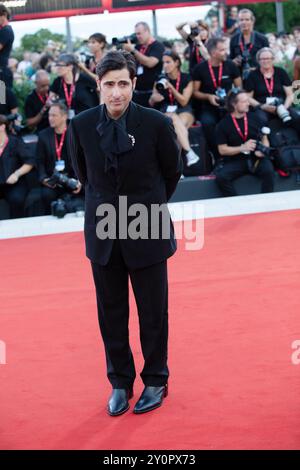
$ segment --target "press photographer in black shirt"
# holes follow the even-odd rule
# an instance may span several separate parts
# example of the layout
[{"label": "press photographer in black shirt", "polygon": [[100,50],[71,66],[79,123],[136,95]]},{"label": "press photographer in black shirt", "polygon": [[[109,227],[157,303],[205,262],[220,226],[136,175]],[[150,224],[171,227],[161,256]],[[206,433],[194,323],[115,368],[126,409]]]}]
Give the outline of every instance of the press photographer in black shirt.
[{"label": "press photographer in black shirt", "polygon": [[39,132],[45,128],[49,127],[48,114],[49,108],[52,102],[49,96],[49,92],[50,80],[49,75],[45,70],[40,70],[36,72],[35,79],[36,88],[30,93],[26,99],[24,109],[27,120],[27,125],[32,128]]},{"label": "press photographer in black shirt", "polygon": [[279,117],[285,122],[291,121],[293,117],[297,119],[298,115],[291,107],[293,103],[294,96],[293,95],[292,83],[287,73],[283,68],[274,66],[274,61],[275,57],[271,48],[265,47],[257,52],[257,61],[259,64],[259,68],[251,72],[245,83],[245,89],[248,93],[250,98],[250,104],[256,111],[259,116],[266,124],[271,120]]},{"label": "press photographer in black shirt", "polygon": [[193,84],[189,75],[180,71],[181,60],[178,54],[174,52],[165,51],[163,55],[163,68],[164,72],[159,81],[155,83],[152,94],[149,101],[149,104],[170,117],[172,120],[178,140],[181,146],[186,153],[187,165],[189,166],[197,162],[199,158],[195,152],[191,148],[188,136],[188,128],[192,126],[194,119],[193,111],[190,102],[193,91]]},{"label": "press photographer in black shirt", "polygon": [[[44,215],[49,215],[51,212],[50,206],[52,201],[62,197],[66,194],[77,195],[82,191],[81,183],[77,181],[77,187],[72,191],[68,191],[67,189],[52,181],[54,172],[64,174],[70,177],[74,178],[74,174],[70,159],[66,140],[67,122],[67,116],[68,110],[64,103],[59,102],[51,105],[49,111],[49,119],[50,127],[40,132],[36,151],[37,155],[39,179],[42,185],[41,192],[41,197],[44,208]],[[31,205],[35,201],[31,197]]]},{"label": "press photographer in black shirt", "polygon": [[14,33],[9,23],[10,16],[10,12],[4,4],[0,4],[0,79],[5,83],[7,87],[12,88],[13,84],[13,76],[11,71],[8,67],[8,62],[13,45],[14,39]]},{"label": "press photographer in black shirt", "polygon": [[196,103],[196,116],[203,124],[203,129],[209,145],[212,151],[216,154],[215,139],[215,127],[226,112],[224,107],[226,94],[234,87],[241,87],[241,79],[239,69],[232,61],[227,59],[227,52],[225,42],[223,38],[211,38],[207,43],[207,48],[211,59],[196,66],[193,73],[194,87],[193,95]]},{"label": "press photographer in black shirt", "polygon": [[244,81],[247,78],[251,70],[255,68],[258,65],[256,61],[256,54],[261,48],[269,46],[268,39],[262,34],[254,30],[255,17],[252,11],[248,9],[243,9],[239,11],[238,16],[239,31],[231,38],[230,45],[230,57],[240,68],[242,75]]},{"label": "press photographer in black shirt", "polygon": [[153,37],[147,23],[140,22],[135,25],[135,32],[138,43],[135,47],[130,41],[123,45],[123,48],[134,55],[137,63],[137,81],[133,97],[133,101],[143,106],[148,107],[149,105],[149,99],[152,93],[153,86],[156,79],[162,68],[162,57],[164,50],[164,46]]},{"label": "press photographer in black shirt", "polygon": [[79,72],[77,59],[72,54],[64,53],[58,57],[56,64],[58,77],[55,79],[50,88],[50,98],[53,100],[59,99],[64,101],[68,109],[68,120],[72,119],[77,114],[83,111],[96,106],[99,104],[96,81],[84,73]]},{"label": "press photographer in black shirt", "polygon": [[[209,37],[209,26],[203,20],[197,20],[199,21],[188,23],[184,22],[176,26],[176,28],[181,37],[188,42],[189,52],[189,71],[191,75],[196,65],[204,61],[205,60],[209,59],[209,54],[205,45]],[[187,24],[190,29],[190,33],[186,32],[185,27]]]},{"label": "press photographer in black shirt", "polygon": [[249,98],[247,94],[243,89],[238,91],[230,93],[227,100],[227,105],[229,114],[223,118],[217,127],[216,136],[219,153],[222,157],[219,161],[215,169],[216,181],[224,196],[233,196],[237,195],[236,191],[233,185],[233,181],[240,176],[247,174],[254,174],[262,180],[261,192],[272,192],[274,185],[274,173],[273,166],[268,155],[269,143],[265,129],[261,120],[253,113],[249,112]]},{"label": "press photographer in black shirt", "polygon": [[30,172],[35,165],[35,160],[24,143],[21,138],[11,134],[10,127],[11,125],[3,115],[0,115],[0,198],[4,198],[8,203],[10,207],[10,214],[11,218],[15,218],[24,217],[24,210],[25,202],[28,191],[27,181],[23,176]]}]

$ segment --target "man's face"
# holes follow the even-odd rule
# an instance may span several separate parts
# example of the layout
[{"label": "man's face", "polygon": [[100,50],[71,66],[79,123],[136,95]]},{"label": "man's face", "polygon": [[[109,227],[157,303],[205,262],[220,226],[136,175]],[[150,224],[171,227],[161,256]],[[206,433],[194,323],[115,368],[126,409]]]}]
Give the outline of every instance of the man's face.
[{"label": "man's face", "polygon": [[227,56],[227,47],[225,43],[226,42],[222,42],[218,43],[216,48],[212,53],[211,55],[216,59],[220,61],[225,61]]},{"label": "man's face", "polygon": [[213,17],[211,20],[211,27],[213,28],[217,28],[219,24],[218,18],[217,17]]},{"label": "man's face", "polygon": [[42,95],[46,95],[48,93],[49,89],[50,82],[48,78],[43,78],[37,82],[37,92]]},{"label": "man's face", "polygon": [[242,93],[238,95],[238,100],[235,106],[237,112],[241,113],[245,113],[249,111],[249,98],[247,94],[246,93]]},{"label": "man's face", "polygon": [[231,16],[232,18],[236,18],[238,14],[238,8],[236,7],[232,7],[230,11],[231,11]]},{"label": "man's face", "polygon": [[118,118],[125,112],[131,100],[136,81],[136,77],[131,81],[128,68],[126,68],[119,70],[113,70],[106,73],[99,82],[99,80],[97,81],[99,90],[101,95],[101,103],[106,105],[109,115],[114,118]]},{"label": "man's face", "polygon": [[3,16],[0,15],[0,27],[1,26],[6,22],[7,18],[5,15],[1,15]]},{"label": "man's face", "polygon": [[250,13],[239,13],[239,17],[238,15],[239,21],[239,26],[242,32],[243,31],[252,31],[254,26],[254,22]]},{"label": "man's face", "polygon": [[151,36],[151,35],[148,29],[144,28],[144,26],[142,25],[137,25],[135,29],[135,33],[137,37],[138,41],[138,43],[142,45],[147,44]]},{"label": "man's face", "polygon": [[48,115],[50,127],[53,128],[57,127],[61,127],[63,124],[64,122],[66,125],[67,116],[56,106],[52,106],[49,111],[49,115]]}]

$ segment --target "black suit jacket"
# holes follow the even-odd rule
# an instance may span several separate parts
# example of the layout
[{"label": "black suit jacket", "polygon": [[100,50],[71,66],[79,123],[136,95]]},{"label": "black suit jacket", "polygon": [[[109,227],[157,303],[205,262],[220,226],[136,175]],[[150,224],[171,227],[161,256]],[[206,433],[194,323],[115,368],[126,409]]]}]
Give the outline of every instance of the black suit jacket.
[{"label": "black suit jacket", "polygon": [[[116,208],[117,220],[119,212],[119,196],[127,196],[127,203],[128,207],[136,203],[143,203],[149,210],[152,204],[159,204],[166,203],[174,192],[182,170],[182,164],[174,130],[171,120],[158,111],[142,107],[131,102],[126,119],[127,131],[129,135],[133,136],[133,149],[119,156],[117,177],[113,174],[104,172],[104,164],[105,158],[101,146],[101,128],[104,122],[104,105],[99,106],[81,113],[71,121],[68,132],[68,141],[73,168],[78,178],[85,187],[85,228],[86,254],[91,261],[104,265],[108,262],[112,249],[113,239],[98,239],[96,232],[96,225],[104,216],[97,216],[96,211],[99,204],[110,203]],[[176,243],[172,221],[169,219],[171,236],[165,239],[160,235],[158,239],[143,239],[119,238],[124,259],[128,267],[134,269],[147,266],[164,260],[171,256],[176,250]],[[149,215],[148,222],[148,235],[151,230],[151,219]],[[128,217],[128,225],[135,217]]]}]

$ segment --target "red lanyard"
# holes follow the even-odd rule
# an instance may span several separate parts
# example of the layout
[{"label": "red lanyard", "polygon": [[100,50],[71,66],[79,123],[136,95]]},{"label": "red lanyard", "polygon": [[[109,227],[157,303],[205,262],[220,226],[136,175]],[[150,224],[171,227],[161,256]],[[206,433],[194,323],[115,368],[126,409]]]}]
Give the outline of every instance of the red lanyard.
[{"label": "red lanyard", "polygon": [[55,132],[54,130],[55,142],[55,146],[57,158],[59,161],[61,158],[62,148],[63,148],[65,137],[67,129],[65,129],[61,137],[60,143],[58,145],[58,140]]},{"label": "red lanyard", "polygon": [[47,95],[43,97],[43,96],[36,92],[37,95],[39,99],[43,104],[44,106],[47,100],[49,95],[47,93]]},{"label": "red lanyard", "polygon": [[2,148],[0,148],[0,157],[1,157],[9,141],[8,137],[6,137],[4,144]]},{"label": "red lanyard", "polygon": [[68,88],[66,83],[64,79],[63,82],[63,84],[65,97],[67,105],[67,106],[70,110],[71,106],[73,95],[75,88],[75,83],[73,82],[70,89],[70,93],[68,92]]},{"label": "red lanyard", "polygon": [[231,116],[236,129],[238,133],[244,142],[246,142],[248,135],[248,119],[247,114],[245,114],[244,119],[244,135],[242,132],[235,117],[232,114]]},{"label": "red lanyard", "polygon": [[146,54],[146,52],[150,46],[154,41],[153,39],[148,45],[142,45],[139,50],[140,53],[144,55]]},{"label": "red lanyard", "polygon": [[268,92],[270,96],[272,96],[274,88],[274,70],[273,68],[273,73],[271,77],[270,78],[270,83],[268,80],[266,76],[264,75],[263,75],[265,82],[266,87]]},{"label": "red lanyard", "polygon": [[196,62],[199,63],[201,62],[202,58],[202,57],[199,52],[198,46],[195,43],[193,47],[193,52],[195,53],[196,57]]},{"label": "red lanyard", "polygon": [[[176,91],[179,91],[180,82],[181,78],[181,74],[180,71],[177,79],[175,89],[176,87]],[[168,90],[169,94],[169,99],[172,106],[174,102],[174,96],[171,90],[170,89]]]},{"label": "red lanyard", "polygon": [[219,67],[218,80],[218,84],[217,84],[215,75],[210,61],[208,61],[208,65],[211,77],[212,78],[213,84],[215,88],[216,89],[221,87],[222,76],[223,72],[223,62],[221,63]]},{"label": "red lanyard", "polygon": [[[241,38],[240,45],[239,43],[241,51],[244,52],[244,44],[243,42]],[[248,49],[250,52],[253,47],[253,43],[250,42],[249,47],[248,45]]]}]

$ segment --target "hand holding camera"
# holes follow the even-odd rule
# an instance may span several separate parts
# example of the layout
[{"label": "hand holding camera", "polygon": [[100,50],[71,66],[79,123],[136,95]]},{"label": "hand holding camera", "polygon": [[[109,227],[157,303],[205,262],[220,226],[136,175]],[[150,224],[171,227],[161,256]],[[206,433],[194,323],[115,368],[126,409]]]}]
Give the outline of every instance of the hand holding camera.
[{"label": "hand holding camera", "polygon": [[208,94],[208,100],[211,105],[218,107],[220,106],[218,97],[217,96],[212,94]]},{"label": "hand holding camera", "polygon": [[242,154],[249,155],[250,153],[255,151],[257,144],[256,140],[252,139],[249,139],[249,140],[242,144],[240,148]]}]

